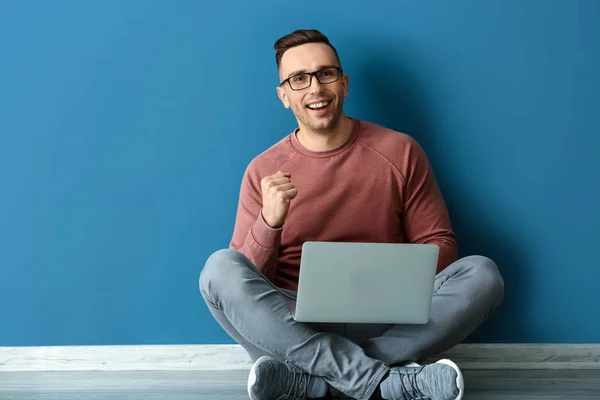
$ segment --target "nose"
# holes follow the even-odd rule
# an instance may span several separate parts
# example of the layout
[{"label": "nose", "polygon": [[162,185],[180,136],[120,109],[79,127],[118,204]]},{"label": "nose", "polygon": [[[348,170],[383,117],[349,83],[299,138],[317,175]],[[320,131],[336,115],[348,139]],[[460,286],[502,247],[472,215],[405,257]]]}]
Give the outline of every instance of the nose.
[{"label": "nose", "polygon": [[321,93],[323,90],[324,85],[321,84],[318,80],[316,76],[312,76],[311,79],[310,85],[308,89],[310,93]]}]

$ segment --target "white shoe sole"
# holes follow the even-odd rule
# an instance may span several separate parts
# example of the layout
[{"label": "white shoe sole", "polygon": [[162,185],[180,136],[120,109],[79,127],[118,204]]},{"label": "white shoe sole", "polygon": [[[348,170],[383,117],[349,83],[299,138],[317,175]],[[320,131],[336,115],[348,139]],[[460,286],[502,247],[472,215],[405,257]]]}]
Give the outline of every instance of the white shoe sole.
[{"label": "white shoe sole", "polygon": [[459,393],[455,400],[462,400],[464,393],[464,381],[462,373],[458,366],[455,363],[448,359],[443,359],[436,362],[438,363],[445,364],[451,366],[456,372],[457,373],[456,384],[459,389]]},{"label": "white shoe sole", "polygon": [[247,387],[249,396],[251,400],[262,400],[260,399],[254,395],[251,389],[254,384],[255,384],[256,380],[256,366],[263,362],[264,361],[272,359],[271,357],[266,356],[262,356],[254,363],[251,369],[249,374]]}]

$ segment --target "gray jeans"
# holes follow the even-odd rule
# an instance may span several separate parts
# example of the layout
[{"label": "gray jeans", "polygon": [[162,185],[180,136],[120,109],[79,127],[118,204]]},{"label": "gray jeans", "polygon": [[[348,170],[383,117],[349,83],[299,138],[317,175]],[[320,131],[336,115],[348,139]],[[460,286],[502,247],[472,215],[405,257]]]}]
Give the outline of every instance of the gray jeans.
[{"label": "gray jeans", "polygon": [[296,293],[275,286],[262,275],[247,257],[237,251],[226,249],[217,251],[209,257],[200,275],[199,285],[201,293],[215,319],[230,336],[243,347],[254,361],[264,355],[289,363],[313,375],[323,377],[331,387],[355,399],[364,400],[369,399],[390,367],[412,361],[418,362],[447,350],[461,342],[489,317],[502,301],[504,294],[504,282],[495,263],[484,256],[470,256],[458,260],[436,276],[430,321],[426,324],[416,325],[299,323],[293,319],[292,312],[295,307]]}]

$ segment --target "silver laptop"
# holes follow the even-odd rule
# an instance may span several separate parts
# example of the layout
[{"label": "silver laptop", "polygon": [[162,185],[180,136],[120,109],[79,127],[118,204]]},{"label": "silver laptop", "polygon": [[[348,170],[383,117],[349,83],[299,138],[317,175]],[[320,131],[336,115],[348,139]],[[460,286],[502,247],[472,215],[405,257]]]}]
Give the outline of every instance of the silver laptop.
[{"label": "silver laptop", "polygon": [[431,244],[406,244],[343,242],[313,242],[303,243],[301,259],[296,307],[294,315],[295,320],[301,322],[364,323],[406,324],[426,324],[429,319],[439,252],[439,246]]}]

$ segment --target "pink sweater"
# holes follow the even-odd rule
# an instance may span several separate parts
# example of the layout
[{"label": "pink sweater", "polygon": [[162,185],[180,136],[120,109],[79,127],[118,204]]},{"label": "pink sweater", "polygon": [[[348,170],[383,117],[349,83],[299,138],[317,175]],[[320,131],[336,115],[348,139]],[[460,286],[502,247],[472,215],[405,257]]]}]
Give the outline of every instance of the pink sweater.
[{"label": "pink sweater", "polygon": [[[432,243],[440,246],[438,273],[457,259],[456,241],[445,203],[426,155],[418,143],[411,137],[369,122],[354,119],[354,127],[351,137],[342,145],[335,149],[323,152],[310,151],[299,142],[293,132],[252,160],[246,170],[242,181],[235,225],[230,248],[239,251],[249,258],[266,277],[277,286],[297,291],[302,244],[306,241],[403,243]],[[261,217],[262,199],[260,182],[263,177],[274,174],[279,170],[290,173],[292,182],[297,190],[297,197],[291,201],[288,215],[281,229],[271,229]]]}]

